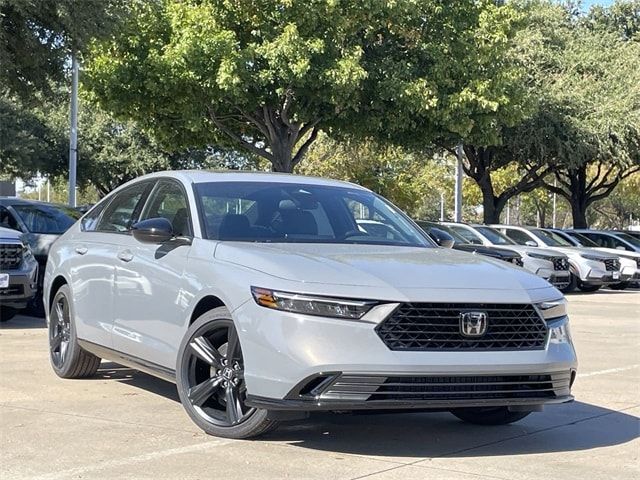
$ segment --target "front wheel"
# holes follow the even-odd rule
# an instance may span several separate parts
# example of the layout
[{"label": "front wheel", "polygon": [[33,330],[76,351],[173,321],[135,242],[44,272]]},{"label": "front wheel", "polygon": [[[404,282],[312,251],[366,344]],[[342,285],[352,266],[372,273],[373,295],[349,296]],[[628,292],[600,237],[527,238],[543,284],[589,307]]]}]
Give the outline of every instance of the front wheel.
[{"label": "front wheel", "polygon": [[506,407],[478,407],[474,408],[463,408],[452,410],[451,413],[460,419],[468,423],[487,426],[504,425],[516,422],[528,416],[531,412],[523,411],[511,411]]},{"label": "front wheel", "polygon": [[0,306],[0,322],[4,322],[8,321],[13,318],[17,314],[17,310],[15,308],[6,306]]},{"label": "front wheel", "polygon": [[244,365],[242,352],[236,329],[228,309],[221,307],[212,310],[202,315],[191,325],[180,346],[176,371],[178,393],[183,406],[193,421],[208,434],[220,437],[240,439],[256,437],[277,427],[277,422],[267,419],[267,410],[248,407],[245,403],[247,390],[244,378]]},{"label": "front wheel", "polygon": [[49,348],[51,365],[55,373],[62,378],[84,378],[94,376],[102,362],[100,358],[86,351],[78,344],[74,320],[74,313],[71,292],[68,285],[62,285],[55,295],[51,307],[49,326]]},{"label": "front wheel", "polygon": [[559,290],[563,293],[570,293],[574,291],[577,287],[578,280],[576,276],[572,273],[570,273],[569,281],[568,285],[563,288]]}]

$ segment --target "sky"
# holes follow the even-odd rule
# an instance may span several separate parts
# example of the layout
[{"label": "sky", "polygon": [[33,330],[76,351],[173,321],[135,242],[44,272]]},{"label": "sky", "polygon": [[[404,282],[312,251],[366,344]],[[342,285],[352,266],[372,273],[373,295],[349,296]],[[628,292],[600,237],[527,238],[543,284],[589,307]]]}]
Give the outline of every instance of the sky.
[{"label": "sky", "polygon": [[582,5],[583,3],[583,8],[585,11],[587,10],[593,5],[610,6],[613,2],[613,0],[583,0]]}]

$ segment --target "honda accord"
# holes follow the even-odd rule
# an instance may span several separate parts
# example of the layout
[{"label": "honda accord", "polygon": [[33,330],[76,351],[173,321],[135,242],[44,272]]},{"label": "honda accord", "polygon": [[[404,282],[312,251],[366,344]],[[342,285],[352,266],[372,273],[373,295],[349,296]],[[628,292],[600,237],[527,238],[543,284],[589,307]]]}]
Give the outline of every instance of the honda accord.
[{"label": "honda accord", "polygon": [[[273,429],[279,421],[302,418],[312,411],[445,410],[470,423],[493,425],[517,421],[548,404],[569,402],[577,365],[562,293],[542,279],[508,263],[438,247],[407,216],[383,198],[358,185],[323,179],[280,174],[185,171],[150,174],[123,185],[92,208],[50,248],[44,283],[51,365],[56,374],[66,379],[95,375],[103,358],[176,382],[181,403],[192,420],[208,434],[233,438],[251,438]],[[369,221],[389,228],[360,228]]]}]

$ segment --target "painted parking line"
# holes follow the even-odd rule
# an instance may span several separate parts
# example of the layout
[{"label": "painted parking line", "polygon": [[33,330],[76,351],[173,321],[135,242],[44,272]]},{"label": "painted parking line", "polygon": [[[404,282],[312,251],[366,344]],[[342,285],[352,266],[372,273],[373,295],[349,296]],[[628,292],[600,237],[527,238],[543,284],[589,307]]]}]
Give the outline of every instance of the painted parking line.
[{"label": "painted parking line", "polygon": [[640,367],[640,364],[635,364],[624,367],[616,368],[597,371],[585,373],[579,373],[577,378],[581,378],[594,376],[620,372],[626,371]]},{"label": "painted parking line", "polygon": [[218,447],[235,442],[234,440],[214,440],[203,443],[152,452],[131,457],[102,461],[96,464],[78,467],[46,474],[40,476],[32,477],[33,480],[52,480],[65,479],[82,476],[92,472],[142,463],[162,459],[168,456],[205,451],[214,447]]}]

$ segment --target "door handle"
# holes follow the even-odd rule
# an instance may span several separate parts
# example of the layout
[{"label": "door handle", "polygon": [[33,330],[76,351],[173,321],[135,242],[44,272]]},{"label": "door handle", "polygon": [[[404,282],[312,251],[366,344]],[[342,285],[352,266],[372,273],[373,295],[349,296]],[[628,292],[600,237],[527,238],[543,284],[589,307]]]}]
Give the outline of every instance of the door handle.
[{"label": "door handle", "polygon": [[121,261],[125,262],[129,262],[134,259],[133,258],[133,253],[129,250],[124,250],[119,252],[118,252],[117,256]]},{"label": "door handle", "polygon": [[84,246],[79,246],[75,247],[75,252],[81,255],[85,255],[88,251],[88,248]]}]

